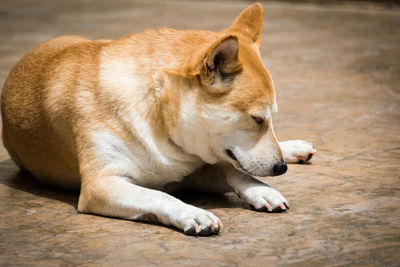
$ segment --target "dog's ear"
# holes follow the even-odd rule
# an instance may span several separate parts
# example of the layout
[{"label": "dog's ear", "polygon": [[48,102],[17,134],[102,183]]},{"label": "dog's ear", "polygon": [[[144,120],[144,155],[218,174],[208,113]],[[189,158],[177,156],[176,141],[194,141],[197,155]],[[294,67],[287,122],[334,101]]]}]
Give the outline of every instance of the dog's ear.
[{"label": "dog's ear", "polygon": [[261,37],[263,25],[264,15],[264,11],[262,5],[259,3],[255,3],[249,7],[244,10],[235,20],[229,29],[234,32],[237,32],[247,37],[254,43],[259,47],[261,46]]},{"label": "dog's ear", "polygon": [[208,87],[209,87],[216,93],[222,93],[228,90],[236,74],[241,71],[242,67],[238,57],[239,49],[239,45],[237,36],[228,36],[216,42],[208,51],[203,62],[200,73],[200,78],[202,83]]}]

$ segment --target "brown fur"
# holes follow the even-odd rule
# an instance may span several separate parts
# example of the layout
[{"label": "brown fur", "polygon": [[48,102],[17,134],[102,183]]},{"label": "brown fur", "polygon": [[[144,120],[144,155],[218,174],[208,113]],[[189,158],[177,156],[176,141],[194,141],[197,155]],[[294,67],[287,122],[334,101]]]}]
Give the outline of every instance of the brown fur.
[{"label": "brown fur", "polygon": [[[2,94],[3,135],[4,143],[14,160],[43,182],[70,188],[78,188],[81,183],[90,183],[92,179],[106,174],[97,173],[100,166],[91,150],[91,142],[88,134],[102,128],[107,128],[125,140],[135,138],[134,130],[118,115],[124,100],[122,96],[99,90],[99,67],[104,59],[118,58],[122,60],[134,58],[143,75],[153,74],[149,101],[148,120],[155,135],[164,138],[168,136],[169,132],[179,121],[180,88],[176,85],[183,84],[182,88],[203,88],[197,92],[201,101],[214,101],[249,114],[256,114],[273,102],[272,83],[258,56],[258,48],[261,44],[262,16],[263,11],[258,3],[248,9],[237,18],[231,28],[217,33],[213,32],[188,30],[184,31],[162,28],[128,36],[116,41],[104,40],[92,41],[81,37],[67,36],[56,38],[40,45],[21,59],[11,72],[4,86]],[[201,71],[211,52],[225,38],[238,38],[240,53],[228,70],[236,73],[235,81],[229,85],[229,93],[216,94],[200,81]],[[162,96],[157,95],[156,87],[165,87],[165,92]],[[155,75],[161,68],[168,79]],[[250,128],[257,127],[249,123]]]}]

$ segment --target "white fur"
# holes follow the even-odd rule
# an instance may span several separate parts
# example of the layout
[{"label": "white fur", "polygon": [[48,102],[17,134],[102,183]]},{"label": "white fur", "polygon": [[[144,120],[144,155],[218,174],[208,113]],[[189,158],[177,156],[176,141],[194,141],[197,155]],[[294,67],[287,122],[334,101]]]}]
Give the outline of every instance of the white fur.
[{"label": "white fur", "polygon": [[105,165],[113,165],[118,164],[119,168],[129,176],[134,178],[136,183],[159,188],[171,181],[179,181],[186,175],[190,173],[203,164],[200,158],[191,154],[185,152],[167,139],[156,138],[153,134],[147,119],[149,110],[147,106],[152,105],[152,99],[148,97],[151,89],[149,78],[139,74],[134,62],[124,62],[124,59],[119,58],[114,60],[109,59],[102,64],[99,77],[101,82],[102,93],[108,96],[104,98],[118,98],[120,105],[118,112],[120,119],[125,121],[127,125],[131,126],[136,138],[127,143],[114,133],[110,132],[98,132],[93,135],[93,141],[96,145],[96,150],[100,158],[102,158]]},{"label": "white fur", "polygon": [[[230,160],[225,153],[225,149],[229,148],[230,144],[240,144],[242,136],[243,138],[242,143],[246,144],[250,140],[246,138],[247,134],[237,129],[237,122],[242,119],[242,114],[233,112],[229,109],[220,105],[209,103],[204,103],[200,106],[196,105],[196,93],[192,90],[185,90],[182,99],[180,107],[180,124],[172,131],[171,136],[172,140],[184,150],[199,156],[205,162],[209,164],[214,164],[223,160]],[[236,130],[238,135],[233,134]]]},{"label": "white fur", "polygon": [[228,148],[232,151],[238,160],[238,162],[231,160],[230,161],[236,168],[248,174],[256,176],[269,176],[273,175],[273,167],[281,161],[281,155],[273,128],[272,120],[270,117],[266,123],[268,123],[268,130],[263,132],[257,131],[252,134],[252,133],[245,132],[239,129],[232,129],[230,135],[224,137],[223,139],[229,140]]},{"label": "white fur", "polygon": [[310,154],[314,154],[317,150],[314,148],[313,144],[303,140],[288,140],[290,141],[279,142],[284,160],[288,163],[297,163],[301,161],[306,161],[310,155]]},{"label": "white fur", "polygon": [[248,203],[255,207],[256,209],[260,209],[266,207],[270,211],[277,208],[281,208],[286,211],[285,202],[287,206],[288,204],[287,200],[275,189],[265,185],[260,185],[258,186],[249,186],[244,189],[241,194],[242,198]]},{"label": "white fur", "polygon": [[192,90],[186,90],[182,97],[180,109],[180,121],[178,126],[172,131],[171,136],[172,140],[186,151],[198,155],[205,163],[213,164],[219,161],[220,159],[213,150],[212,146],[209,139],[209,134],[208,130],[210,130],[209,124],[213,122],[203,117],[203,110],[196,110],[195,97],[195,92]]},{"label": "white fur", "polygon": [[265,109],[264,114],[263,112],[263,117],[267,120],[269,120],[271,117],[271,110],[270,106],[267,106]]},{"label": "white fur", "polygon": [[98,205],[96,212],[106,216],[119,217],[132,220],[149,221],[148,217],[155,217],[156,221],[162,222],[167,225],[172,225],[185,231],[193,228],[197,233],[210,227],[216,228],[222,225],[219,219],[212,213],[185,203],[163,192],[135,185],[129,178],[118,176],[109,176],[99,181],[94,189],[99,190],[105,195],[110,196],[106,205]]},{"label": "white fur", "polygon": [[260,209],[264,207],[269,211],[279,208],[285,210],[289,205],[286,199],[276,190],[263,183],[262,182],[242,173],[233,170],[229,170],[227,174],[227,182],[241,198],[251,205],[256,209]]},{"label": "white fur", "polygon": [[[148,214],[155,216],[158,221],[168,225],[172,225],[185,231],[193,228],[198,233],[210,227],[218,228],[221,223],[215,215],[202,209],[186,204],[175,198],[160,191],[153,190],[148,188],[162,189],[168,182],[180,182],[184,176],[190,173],[203,164],[202,160],[197,156],[185,152],[183,147],[195,151],[209,161],[214,160],[212,154],[200,146],[196,148],[194,140],[205,140],[203,135],[194,136],[190,142],[181,136],[175,137],[179,140],[184,140],[181,148],[166,140],[153,137],[146,115],[149,99],[144,100],[146,93],[149,89],[145,83],[147,77],[140,77],[136,75],[137,71],[131,67],[125,69],[118,66],[124,66],[120,60],[102,65],[100,76],[101,85],[104,93],[112,94],[112,97],[118,97],[122,106],[118,112],[119,116],[131,126],[137,138],[133,140],[125,141],[115,133],[105,130],[93,133],[92,138],[96,154],[96,158],[100,159],[103,169],[117,170],[116,176],[104,178],[98,185],[99,190],[109,197],[109,203],[95,212],[101,214],[135,220],[144,220]],[[182,105],[182,128],[194,129],[198,126],[184,116],[193,115],[192,105]],[[157,94],[162,94],[164,88],[157,88]],[[182,103],[192,103],[191,98]],[[126,98],[127,91],[131,95]],[[132,61],[128,66],[134,66]]]}]

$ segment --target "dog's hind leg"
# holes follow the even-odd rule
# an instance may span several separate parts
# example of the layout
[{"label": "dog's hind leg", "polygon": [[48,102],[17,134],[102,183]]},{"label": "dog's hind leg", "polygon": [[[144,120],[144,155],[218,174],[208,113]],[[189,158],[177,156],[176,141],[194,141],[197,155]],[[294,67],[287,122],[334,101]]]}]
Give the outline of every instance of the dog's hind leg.
[{"label": "dog's hind leg", "polygon": [[317,150],[315,148],[313,144],[306,141],[300,140],[290,140],[288,141],[279,142],[279,143],[282,153],[284,160],[288,163],[303,163],[309,161]]}]

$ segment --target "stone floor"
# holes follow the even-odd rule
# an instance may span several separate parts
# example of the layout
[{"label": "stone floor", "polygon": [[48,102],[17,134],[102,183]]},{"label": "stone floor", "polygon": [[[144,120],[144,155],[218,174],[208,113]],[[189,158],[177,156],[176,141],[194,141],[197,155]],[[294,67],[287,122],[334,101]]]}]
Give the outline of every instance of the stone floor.
[{"label": "stone floor", "polygon": [[[333,5],[294,4],[270,2],[265,4],[265,21],[262,53],[263,61],[272,74],[278,93],[280,111],[275,118],[275,129],[279,139],[305,139],[314,143],[318,149],[311,165],[290,165],[287,173],[282,176],[264,179],[278,190],[291,202],[290,212],[280,214],[266,214],[252,211],[234,195],[218,196],[199,194],[180,194],[183,200],[214,212],[226,226],[219,236],[191,238],[172,228],[76,213],[78,193],[42,186],[27,173],[19,173],[2,146],[0,154],[0,265],[70,265],[173,266],[177,265],[200,266],[265,266],[269,265],[400,266],[400,122],[400,9],[390,9],[376,5]],[[193,1],[134,1],[78,0],[60,1],[2,0],[0,7],[0,81],[2,85],[13,64],[30,49],[42,41],[62,34],[75,34],[93,38],[116,38],[151,27],[164,26],[179,28],[203,28],[218,30],[228,26],[238,13],[250,3],[246,1],[203,2]]]}]

